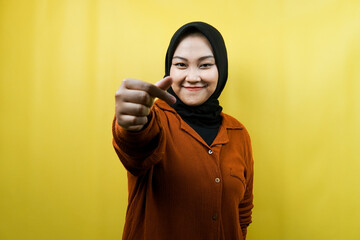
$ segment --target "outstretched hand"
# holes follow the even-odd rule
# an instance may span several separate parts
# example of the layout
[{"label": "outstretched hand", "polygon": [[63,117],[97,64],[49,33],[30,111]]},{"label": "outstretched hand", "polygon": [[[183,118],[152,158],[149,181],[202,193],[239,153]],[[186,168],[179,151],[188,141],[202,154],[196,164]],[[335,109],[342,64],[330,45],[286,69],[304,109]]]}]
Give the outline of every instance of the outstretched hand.
[{"label": "outstretched hand", "polygon": [[173,104],[176,102],[176,98],[167,92],[165,91],[172,85],[172,78],[168,76],[154,84],[151,84],[140,80],[132,79],[124,79],[120,87],[117,91],[115,95],[115,110],[117,123],[123,128],[127,130],[133,131],[137,131],[141,130],[148,121],[148,117],[155,98],[158,98],[163,100],[169,104]]}]

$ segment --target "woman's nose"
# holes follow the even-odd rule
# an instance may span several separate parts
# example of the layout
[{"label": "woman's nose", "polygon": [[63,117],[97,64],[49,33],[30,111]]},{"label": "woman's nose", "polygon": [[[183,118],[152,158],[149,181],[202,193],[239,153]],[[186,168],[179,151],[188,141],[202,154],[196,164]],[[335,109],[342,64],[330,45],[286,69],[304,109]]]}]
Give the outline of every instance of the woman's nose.
[{"label": "woman's nose", "polygon": [[201,80],[200,75],[197,69],[191,68],[190,68],[187,73],[185,80],[189,82],[197,82]]}]

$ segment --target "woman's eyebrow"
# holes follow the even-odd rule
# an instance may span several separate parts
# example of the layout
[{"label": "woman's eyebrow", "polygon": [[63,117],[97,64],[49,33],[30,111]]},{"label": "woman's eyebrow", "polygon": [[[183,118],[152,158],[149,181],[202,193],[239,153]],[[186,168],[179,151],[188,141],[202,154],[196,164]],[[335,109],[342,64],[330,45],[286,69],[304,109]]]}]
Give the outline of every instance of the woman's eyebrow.
[{"label": "woman's eyebrow", "polygon": [[214,58],[214,56],[212,55],[207,55],[209,56],[204,56],[199,58],[200,61],[208,58]]},{"label": "woman's eyebrow", "polygon": [[[208,58],[214,58],[214,56],[212,55],[209,55],[205,56],[199,58],[200,61]],[[178,56],[174,56],[173,59],[178,58],[182,60],[186,61],[189,60],[183,57]]]},{"label": "woman's eyebrow", "polygon": [[173,59],[178,58],[182,60],[187,61],[187,59],[183,57],[178,56],[174,56]]}]

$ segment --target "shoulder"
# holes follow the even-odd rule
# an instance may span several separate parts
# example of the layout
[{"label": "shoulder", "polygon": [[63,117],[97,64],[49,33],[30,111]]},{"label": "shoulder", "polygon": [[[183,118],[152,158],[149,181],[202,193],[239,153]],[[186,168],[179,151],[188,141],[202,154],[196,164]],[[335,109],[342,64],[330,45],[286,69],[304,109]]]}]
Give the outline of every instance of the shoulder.
[{"label": "shoulder", "polygon": [[227,129],[227,133],[229,137],[230,141],[232,141],[238,146],[242,146],[244,150],[246,158],[247,164],[251,164],[253,160],[252,157],[252,148],[251,139],[247,129],[246,129],[244,125],[235,118],[227,114],[223,113],[222,114],[223,118],[223,122],[222,125]]},{"label": "shoulder", "polygon": [[246,130],[244,125],[234,117],[223,112],[222,111],[221,115],[223,119],[222,124],[225,127],[229,129],[235,129]]},{"label": "shoulder", "polygon": [[244,124],[239,121],[234,117],[223,112],[222,111],[221,115],[223,118],[223,120],[222,125],[228,130],[241,130],[242,134],[243,134],[249,139],[250,137],[248,131],[244,125]]},{"label": "shoulder", "polygon": [[166,111],[174,113],[176,113],[176,111],[169,105],[164,101],[160,99],[157,99],[154,104],[154,106],[157,110],[162,111]]},{"label": "shoulder", "polygon": [[175,127],[179,128],[181,124],[181,119],[173,108],[161,99],[157,99],[154,104],[151,110],[153,113],[157,122],[163,127],[166,128]]}]

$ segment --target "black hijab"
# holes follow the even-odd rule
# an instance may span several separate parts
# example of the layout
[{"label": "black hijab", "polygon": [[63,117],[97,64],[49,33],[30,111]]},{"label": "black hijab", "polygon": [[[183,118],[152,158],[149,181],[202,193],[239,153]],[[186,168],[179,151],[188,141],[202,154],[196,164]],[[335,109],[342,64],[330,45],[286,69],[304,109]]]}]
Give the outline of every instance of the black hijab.
[{"label": "black hijab", "polygon": [[213,94],[202,104],[198,106],[189,106],[183,103],[175,93],[172,88],[168,88],[168,92],[175,96],[177,100],[175,104],[171,105],[186,123],[190,125],[203,139],[210,146],[216,136],[222,121],[220,114],[223,108],[219,104],[218,98],[220,95],[226,83],[228,75],[228,66],[226,46],[220,32],[212,26],[203,22],[191,22],[186,24],[177,30],[171,40],[167,52],[165,62],[165,76],[169,76],[173,55],[178,45],[183,38],[193,33],[199,33],[205,36],[208,40],[212,48],[215,59],[215,61],[218,71],[218,81],[217,86]]}]

